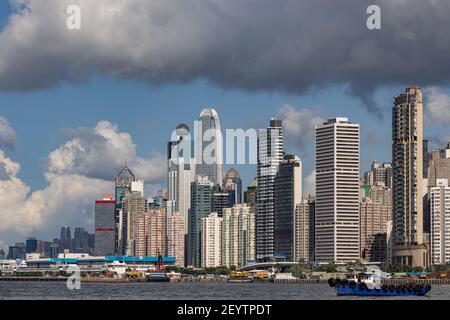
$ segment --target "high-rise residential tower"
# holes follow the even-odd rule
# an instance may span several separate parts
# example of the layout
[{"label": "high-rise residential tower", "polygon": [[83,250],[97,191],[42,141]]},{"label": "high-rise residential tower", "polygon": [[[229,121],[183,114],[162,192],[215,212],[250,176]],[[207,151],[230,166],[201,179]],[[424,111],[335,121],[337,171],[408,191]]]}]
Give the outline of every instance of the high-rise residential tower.
[{"label": "high-rise residential tower", "polygon": [[271,119],[269,127],[260,131],[258,137],[258,145],[257,182],[258,186],[257,191],[256,216],[256,259],[260,261],[269,261],[273,259],[274,255],[274,182],[284,155],[283,130],[281,120]]},{"label": "high-rise residential tower", "polygon": [[429,192],[430,198],[431,226],[430,242],[431,260],[431,264],[436,265],[442,265],[450,263],[450,188],[448,179],[437,179],[435,186],[431,187]]},{"label": "high-rise residential tower", "polygon": [[280,165],[274,181],[274,256],[289,261],[294,261],[296,230],[295,212],[297,205],[301,203],[302,197],[302,162],[297,156],[291,155],[285,155]]},{"label": "high-rise residential tower", "polygon": [[395,98],[392,117],[393,197],[393,211],[394,263],[412,266],[427,266],[429,261],[427,248],[423,244],[424,217],[423,210],[423,105],[421,88],[407,88],[404,93]]},{"label": "high-rise residential tower", "polygon": [[351,123],[347,118],[334,118],[321,125],[316,126],[316,200],[315,213],[316,227],[315,232],[316,236],[315,253],[317,262],[348,262],[355,261],[360,258],[359,235],[359,206],[360,152],[360,124]]},{"label": "high-rise residential tower", "polygon": [[255,260],[255,215],[253,205],[239,204],[233,207],[225,209],[224,212],[222,226],[222,247],[221,251],[222,257],[222,265],[225,266],[230,267],[234,266],[239,268],[249,264],[249,262]]},{"label": "high-rise residential tower", "polygon": [[[145,231],[140,233],[139,224],[143,225],[144,221],[141,219],[144,215],[147,210],[147,199],[145,199],[139,191],[132,191],[131,193],[127,193],[123,199],[123,203],[122,207],[123,215],[125,221],[123,234],[125,246],[124,250],[126,255],[136,255],[136,242],[140,239],[144,242]],[[140,234],[143,238],[138,238]],[[138,249],[142,251],[145,249]],[[144,244],[140,247],[143,248]]]},{"label": "high-rise residential tower", "polygon": [[211,213],[209,216],[201,218],[201,268],[212,268],[222,266],[221,255],[222,233],[222,223],[223,219],[216,214],[218,213]]},{"label": "high-rise residential tower", "polygon": [[315,239],[315,199],[310,196],[308,198],[304,198],[296,207],[295,215],[294,248],[294,256],[293,261],[298,262],[302,261],[307,262],[314,261]]},{"label": "high-rise residential tower", "polygon": [[185,242],[186,238],[185,229],[185,217],[180,213],[176,212],[172,212],[167,214],[167,256],[175,257],[176,261],[176,266],[181,267],[185,267]]},{"label": "high-rise residential tower", "polygon": [[189,227],[188,258],[187,256],[188,265],[200,267],[201,263],[201,228],[202,218],[208,217],[211,212],[212,197],[214,192],[214,183],[209,180],[207,176],[197,176],[197,180],[191,183],[191,206],[189,216]]},{"label": "high-rise residential tower", "polygon": [[213,109],[203,109],[195,128],[195,161],[196,167],[195,171],[196,175],[205,176],[216,185],[222,185],[222,156],[223,148],[221,128],[218,113]]}]

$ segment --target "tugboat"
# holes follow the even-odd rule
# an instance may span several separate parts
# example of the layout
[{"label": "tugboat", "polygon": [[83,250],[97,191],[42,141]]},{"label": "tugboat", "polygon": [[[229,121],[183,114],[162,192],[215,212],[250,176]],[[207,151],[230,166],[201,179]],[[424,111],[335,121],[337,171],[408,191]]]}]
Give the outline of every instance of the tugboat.
[{"label": "tugboat", "polygon": [[377,282],[374,275],[370,275],[369,277],[364,277],[366,276],[360,273],[359,277],[353,276],[353,278],[345,279],[337,279],[331,278],[328,282],[329,286],[335,288],[338,296],[424,296],[431,291],[431,284],[425,284],[413,283],[405,285],[389,285],[385,284],[381,285],[381,280]]},{"label": "tugboat", "polygon": [[162,256],[159,256],[155,267],[149,274],[147,278],[148,283],[149,282],[170,282],[170,278],[167,275]]}]

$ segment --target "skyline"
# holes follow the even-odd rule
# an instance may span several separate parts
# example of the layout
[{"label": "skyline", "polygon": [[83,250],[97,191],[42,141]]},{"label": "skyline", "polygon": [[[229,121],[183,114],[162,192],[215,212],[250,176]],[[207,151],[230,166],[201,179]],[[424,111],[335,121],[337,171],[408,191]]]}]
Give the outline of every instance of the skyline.
[{"label": "skyline", "polygon": [[[99,185],[103,190],[99,193],[110,192],[113,187],[113,177],[126,160],[115,159],[114,164],[106,169],[101,170],[101,173],[92,171],[98,168],[99,162],[91,163],[78,154],[74,161],[76,165],[69,168],[59,161],[65,156],[77,154],[77,148],[81,146],[89,146],[88,137],[93,134],[97,138],[103,135],[111,135],[121,143],[125,143],[133,155],[131,166],[139,164],[146,183],[146,196],[153,196],[159,188],[165,187],[165,174],[157,174],[156,165],[165,165],[164,145],[170,140],[170,133],[164,141],[147,141],[138,134],[132,135],[122,130],[120,126],[105,120],[96,124],[97,132],[92,128],[81,127],[77,128],[61,128],[56,136],[54,144],[62,143],[58,148],[51,151],[48,158],[40,157],[39,162],[42,171],[46,176],[53,175],[61,175],[60,178],[68,174],[76,173],[80,177],[80,181],[93,182],[97,186],[91,190],[91,194],[84,193],[67,200],[77,202],[83,197],[97,198],[101,196],[96,189]],[[318,120],[328,118],[321,113],[322,117],[311,116],[312,112],[308,109],[297,109],[285,106],[281,107],[275,115],[284,120],[285,133],[286,137],[286,153],[293,153],[299,156],[305,164],[304,174],[305,178],[304,185],[305,193],[312,189],[311,180],[311,174],[314,165],[313,152],[314,145],[313,140],[313,127],[307,128],[295,128],[296,120],[303,121],[309,119]],[[92,205],[87,200],[70,214],[61,215],[59,211],[62,206],[62,202],[49,214],[57,218],[53,225],[36,227],[32,225],[26,230],[31,230],[32,235],[45,238],[56,232],[61,225],[79,225],[90,230],[93,224],[93,210]],[[5,164],[10,160],[9,164],[21,165],[20,169],[27,171],[26,167],[17,160],[16,155],[21,153],[29,157],[29,150],[22,150],[24,141],[31,142],[23,139],[23,135],[13,128],[13,124],[2,121],[1,124],[2,128],[0,136],[2,149],[7,158],[2,158],[2,167],[6,168]],[[371,146],[370,139],[380,140],[380,136],[370,137],[372,133],[370,127],[361,126],[362,134],[362,155],[361,172],[366,171],[372,160],[390,162],[390,148],[384,148],[380,145],[380,141]],[[28,184],[27,177],[19,174],[21,188],[31,186],[31,193],[37,191],[38,196],[52,191],[53,180],[47,180],[47,186],[42,181],[37,183],[38,187],[33,188],[32,183]],[[243,177],[245,188],[256,175],[256,165],[237,165],[236,167]],[[12,236],[6,236],[2,248],[12,241],[7,239],[20,239],[25,235],[18,230],[14,230],[17,226],[13,226]],[[154,145],[160,145],[159,149],[149,157],[142,157],[141,149],[148,148],[147,144]],[[234,110],[224,110],[218,113],[222,123],[229,122],[229,117],[233,118]],[[19,206],[30,202],[30,194],[26,197],[26,190],[21,190],[22,199],[17,202]],[[292,140],[300,138],[296,129],[300,130],[300,134],[307,134],[307,138],[300,142],[300,146],[293,146]],[[376,157],[371,155],[373,151],[378,149],[384,150],[384,156]],[[4,174],[6,179],[12,174],[13,176],[21,172],[14,168]],[[153,133],[160,131],[158,125],[154,128],[140,128],[144,131],[148,130]],[[179,118],[169,120],[173,123],[190,122],[185,119],[175,120]],[[432,148],[443,147],[430,138]],[[135,136],[145,141],[133,146]],[[83,164],[92,166],[84,172],[79,171]],[[282,117],[283,111],[292,114],[288,119]],[[429,119],[430,110],[425,102],[425,112]],[[427,133],[430,124],[425,123],[425,138],[428,138]],[[81,144],[72,145],[76,139],[81,139]],[[101,145],[107,152],[109,144]],[[84,213],[80,218],[75,215],[79,212]],[[191,123],[196,120],[199,114],[191,119]],[[349,116],[351,121],[356,122],[353,117]],[[139,132],[139,128],[129,131]],[[228,128],[223,125],[222,132]],[[225,170],[233,166],[226,165]],[[48,202],[47,206],[55,206]],[[385,138],[390,134],[384,133]],[[442,138],[442,145],[446,139]],[[112,177],[108,179],[110,171]],[[2,231],[2,238],[6,233]],[[37,159],[28,159],[32,162]],[[292,118],[293,113],[297,118]],[[189,110],[192,114],[195,110]],[[3,117],[9,122],[9,118]],[[17,223],[23,223],[19,219]],[[153,118],[154,123],[158,120]],[[34,135],[32,140],[38,135]]]},{"label": "skyline", "polygon": [[[450,138],[446,127],[450,120],[450,90],[446,74],[447,59],[440,59],[443,48],[437,45],[445,27],[439,13],[450,11],[450,5],[420,1],[406,14],[401,4],[379,1],[383,11],[383,28],[371,34],[358,22],[364,20],[367,3],[342,2],[342,7],[350,10],[338,11],[330,21],[325,8],[332,8],[333,1],[327,0],[316,6],[305,0],[302,5],[290,0],[276,6],[272,0],[265,0],[266,5],[230,8],[226,2],[217,1],[218,12],[201,5],[186,9],[187,14],[204,14],[213,20],[211,31],[223,35],[224,43],[204,33],[203,23],[211,24],[209,20],[186,21],[184,14],[165,2],[156,1],[153,8],[141,1],[132,0],[145,14],[152,10],[168,12],[166,28],[143,21],[152,35],[171,34],[182,24],[188,29],[187,39],[193,41],[192,47],[180,45],[177,36],[153,42],[146,33],[136,33],[136,57],[97,40],[94,30],[101,29],[89,14],[77,41],[71,42],[70,31],[48,32],[65,19],[61,9],[65,1],[29,1],[16,8],[5,2],[0,3],[0,118],[0,154],[0,189],[14,192],[0,194],[0,220],[0,248],[31,234],[45,239],[57,233],[62,224],[93,228],[93,200],[113,188],[113,178],[128,159],[139,178],[146,180],[146,195],[150,196],[166,182],[165,174],[156,167],[165,162],[167,142],[173,129],[182,122],[191,126],[204,107],[213,107],[219,112],[222,128],[265,128],[271,116],[284,120],[286,152],[299,156],[303,163],[304,189],[312,186],[307,182],[314,167],[314,125],[334,117],[345,117],[361,126],[361,172],[368,170],[371,161],[391,162],[391,111],[394,97],[407,86],[420,85],[424,90],[424,137],[430,140],[432,148],[441,148]],[[103,30],[123,36],[119,29],[124,25],[129,33],[140,29],[139,19],[126,19],[133,8],[125,6],[121,14],[105,16]],[[239,29],[267,30],[267,25],[273,25],[274,31],[257,33],[261,37],[251,48],[238,37]],[[256,175],[256,166],[235,166],[242,176],[244,189]],[[406,49],[413,48],[419,53],[400,57],[392,52],[399,38]],[[424,21],[424,9],[431,14],[436,33],[430,34],[424,23],[411,24],[411,20]],[[96,1],[97,6],[82,0],[74,0],[94,13],[105,8],[106,1]],[[245,18],[259,16],[273,19],[282,16],[287,7],[291,13],[278,24]],[[104,135],[128,150],[128,155],[117,157]],[[186,64],[185,74],[173,73],[169,70],[179,70],[186,58],[193,63]],[[128,38],[118,37],[117,46],[128,47]],[[46,53],[40,41],[57,44]],[[21,27],[27,30],[21,43],[16,36]],[[54,19],[44,20],[46,11],[55,14]],[[238,22],[227,32],[229,18]],[[68,49],[61,52],[53,52],[57,45]],[[167,49],[178,53],[166,59]],[[106,68],[99,67],[97,61],[107,61]],[[132,69],[131,74],[121,73],[128,67]],[[352,50],[336,43],[348,43]],[[30,56],[13,52],[34,52]],[[407,68],[403,64],[414,64],[415,68]],[[321,30],[310,35],[306,30]],[[327,20],[326,28],[318,24]],[[380,48],[372,52],[374,43]],[[30,22],[35,28],[26,29]],[[301,49],[310,46],[310,52]]]}]

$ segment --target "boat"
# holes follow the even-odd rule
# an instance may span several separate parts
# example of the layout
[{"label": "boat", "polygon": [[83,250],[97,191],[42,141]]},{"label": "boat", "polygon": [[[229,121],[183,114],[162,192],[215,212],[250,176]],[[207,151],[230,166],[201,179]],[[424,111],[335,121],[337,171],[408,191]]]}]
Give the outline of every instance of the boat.
[{"label": "boat", "polygon": [[381,284],[381,279],[377,279],[374,275],[367,276],[361,273],[359,277],[354,276],[347,279],[335,279],[333,278],[329,279],[328,284],[336,290],[338,296],[384,296],[388,297],[403,296],[426,296],[432,289],[430,284],[416,283],[410,283],[406,285],[393,285]]},{"label": "boat", "polygon": [[249,276],[249,273],[245,272],[232,272],[227,280],[228,283],[253,283],[253,278]]},{"label": "boat", "polygon": [[162,256],[159,256],[154,269],[150,271],[147,277],[147,281],[150,282],[170,282],[170,277],[167,275]]}]

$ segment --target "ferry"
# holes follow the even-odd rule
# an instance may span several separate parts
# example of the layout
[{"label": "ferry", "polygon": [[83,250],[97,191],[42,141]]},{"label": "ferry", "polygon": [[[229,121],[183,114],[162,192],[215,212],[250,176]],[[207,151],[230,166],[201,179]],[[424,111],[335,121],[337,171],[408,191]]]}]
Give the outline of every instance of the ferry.
[{"label": "ferry", "polygon": [[331,278],[328,282],[329,286],[335,288],[338,296],[413,296],[426,296],[432,289],[430,284],[411,283],[406,285],[389,285],[385,284],[381,285],[381,279],[376,279],[375,275],[360,274],[358,277],[354,275],[342,280]]},{"label": "ferry", "polygon": [[227,280],[228,283],[253,283],[253,278],[249,276],[249,273],[245,272],[232,272]]}]

